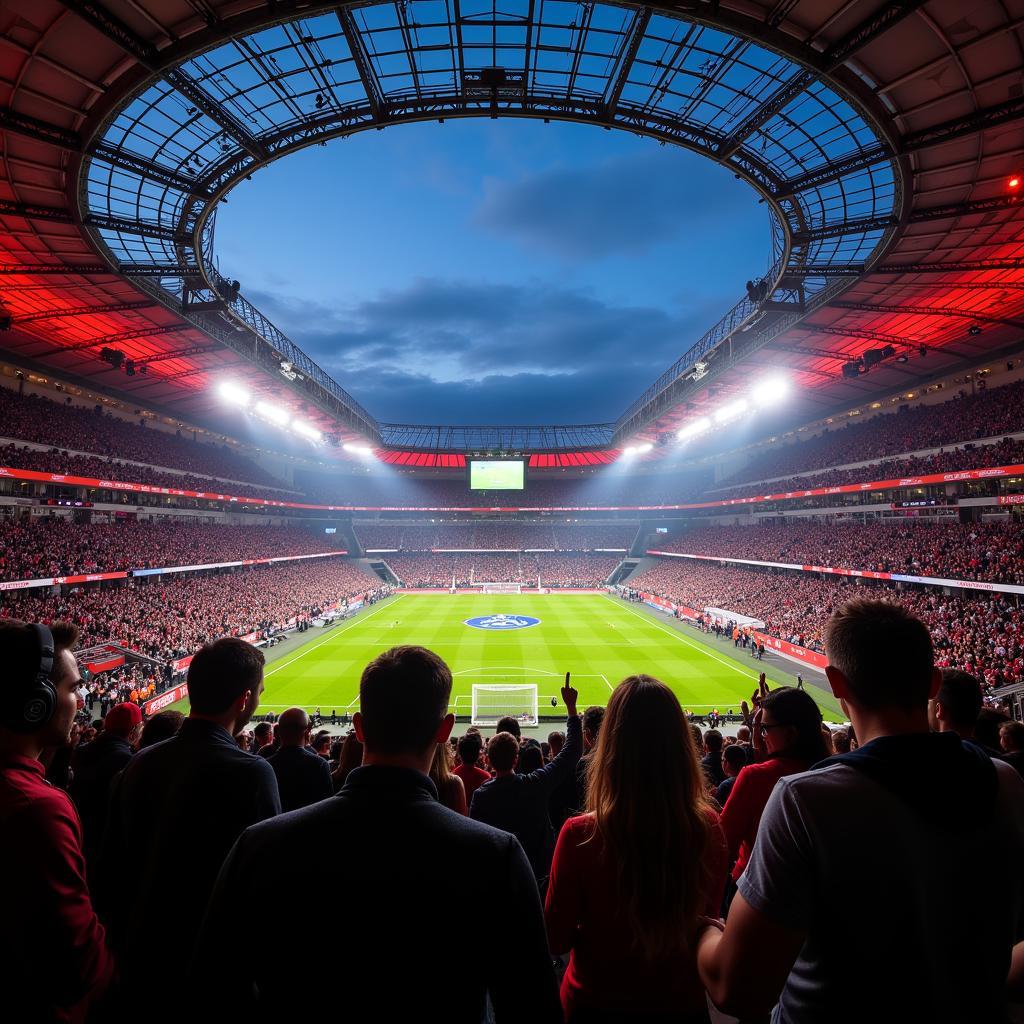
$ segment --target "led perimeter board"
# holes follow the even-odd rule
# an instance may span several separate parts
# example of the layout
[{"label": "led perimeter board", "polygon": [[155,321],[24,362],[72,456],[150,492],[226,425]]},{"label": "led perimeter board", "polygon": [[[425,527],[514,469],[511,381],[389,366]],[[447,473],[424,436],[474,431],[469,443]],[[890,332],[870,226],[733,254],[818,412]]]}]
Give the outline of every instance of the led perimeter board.
[{"label": "led perimeter board", "polygon": [[520,490],[524,488],[525,460],[482,460],[470,459],[469,464],[470,489],[491,491],[500,490]]}]

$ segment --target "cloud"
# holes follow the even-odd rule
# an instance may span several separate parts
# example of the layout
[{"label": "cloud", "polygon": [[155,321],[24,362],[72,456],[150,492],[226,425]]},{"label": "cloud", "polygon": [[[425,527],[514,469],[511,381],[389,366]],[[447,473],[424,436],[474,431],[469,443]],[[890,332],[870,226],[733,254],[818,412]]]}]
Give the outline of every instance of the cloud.
[{"label": "cloud", "polygon": [[737,196],[722,169],[667,149],[604,160],[588,167],[554,168],[513,181],[485,179],[482,200],[474,214],[474,225],[524,245],[574,261],[597,259],[616,253],[639,254],[688,233],[723,229],[723,221],[735,207],[735,216],[749,217],[749,202],[736,203]]},{"label": "cloud", "polygon": [[711,304],[682,319],[658,308],[612,305],[586,292],[542,282],[518,285],[421,279],[402,289],[386,292],[342,311],[273,294],[251,293],[249,297],[378,418],[385,420],[464,423],[605,421],[616,418],[623,408],[713,322],[721,304]]}]

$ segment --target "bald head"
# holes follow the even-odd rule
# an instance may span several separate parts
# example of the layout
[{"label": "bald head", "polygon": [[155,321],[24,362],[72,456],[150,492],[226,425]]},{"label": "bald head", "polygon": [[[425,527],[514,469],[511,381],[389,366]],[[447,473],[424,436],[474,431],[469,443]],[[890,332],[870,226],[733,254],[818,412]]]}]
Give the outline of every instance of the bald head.
[{"label": "bald head", "polygon": [[309,716],[302,708],[290,708],[283,712],[278,720],[276,734],[281,746],[302,746],[307,743],[311,726]]}]

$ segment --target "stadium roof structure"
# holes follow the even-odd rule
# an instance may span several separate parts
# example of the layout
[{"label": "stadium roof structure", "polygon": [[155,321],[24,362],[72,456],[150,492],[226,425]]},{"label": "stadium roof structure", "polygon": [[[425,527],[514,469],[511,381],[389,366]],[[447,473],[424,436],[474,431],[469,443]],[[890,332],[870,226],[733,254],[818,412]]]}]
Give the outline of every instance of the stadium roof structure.
[{"label": "stadium roof structure", "polygon": [[[2,347],[26,364],[102,388],[120,367],[115,388],[132,400],[200,423],[216,415],[216,384],[232,374],[336,438],[396,450],[612,451],[636,438],[659,440],[769,367],[787,369],[822,414],[895,390],[1018,344],[1024,320],[1023,208],[1008,181],[1021,172],[1024,106],[1021,1],[877,0],[691,0],[663,5],[524,0],[413,0],[354,4],[273,0],[8,0],[0,13],[3,157],[0,173],[0,296],[9,321]],[[289,152],[362,131],[413,121],[506,116],[561,119],[631,132],[685,147],[719,162],[754,187],[774,214],[773,242],[759,297],[744,296],[700,339],[680,338],[681,357],[613,423],[537,428],[424,426],[380,423],[217,272],[215,257],[216,210],[236,183]]]}]

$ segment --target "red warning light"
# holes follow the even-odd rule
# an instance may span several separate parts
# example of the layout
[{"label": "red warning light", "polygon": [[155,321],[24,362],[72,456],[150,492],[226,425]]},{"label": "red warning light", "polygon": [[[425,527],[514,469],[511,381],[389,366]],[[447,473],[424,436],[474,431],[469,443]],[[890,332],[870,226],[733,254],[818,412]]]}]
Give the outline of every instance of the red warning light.
[{"label": "red warning light", "polygon": [[1012,190],[1016,190],[1020,188],[1022,181],[1021,177],[1017,175],[1013,175],[1008,181],[1008,187]]}]

